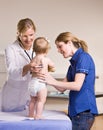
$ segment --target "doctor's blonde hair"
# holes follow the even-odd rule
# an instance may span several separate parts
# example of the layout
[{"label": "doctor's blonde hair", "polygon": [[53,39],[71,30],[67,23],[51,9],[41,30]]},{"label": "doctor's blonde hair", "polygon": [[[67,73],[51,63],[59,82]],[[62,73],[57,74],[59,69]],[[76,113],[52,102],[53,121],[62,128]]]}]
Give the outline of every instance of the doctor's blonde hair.
[{"label": "doctor's blonde hair", "polygon": [[20,34],[26,31],[30,28],[31,28],[35,31],[33,32],[36,32],[36,27],[32,20],[29,18],[24,18],[26,19],[22,19],[18,22],[17,27],[17,40],[21,40],[19,38]]}]

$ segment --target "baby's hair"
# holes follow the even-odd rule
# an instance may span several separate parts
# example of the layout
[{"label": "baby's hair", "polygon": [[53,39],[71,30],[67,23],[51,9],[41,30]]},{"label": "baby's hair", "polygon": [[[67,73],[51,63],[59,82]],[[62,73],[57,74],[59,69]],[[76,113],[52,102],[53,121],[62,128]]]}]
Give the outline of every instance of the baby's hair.
[{"label": "baby's hair", "polygon": [[33,52],[38,53],[47,53],[50,48],[50,45],[48,41],[45,37],[39,37],[34,40],[33,48]]}]

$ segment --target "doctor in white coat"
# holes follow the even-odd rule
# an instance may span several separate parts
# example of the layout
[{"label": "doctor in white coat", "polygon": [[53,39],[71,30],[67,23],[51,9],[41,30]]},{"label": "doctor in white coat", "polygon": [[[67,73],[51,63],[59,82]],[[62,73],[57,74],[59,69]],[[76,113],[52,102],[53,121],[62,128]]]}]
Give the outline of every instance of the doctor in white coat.
[{"label": "doctor in white coat", "polygon": [[26,19],[22,19],[18,22],[17,29],[17,40],[13,43],[8,46],[5,50],[5,54],[7,69],[8,76],[7,80],[4,85],[2,91],[2,111],[8,111],[6,112],[15,111],[20,111],[25,110],[27,105],[28,105],[29,96],[28,91],[28,84],[31,77],[30,71],[33,71],[33,67],[36,72],[35,65],[31,64],[30,61],[33,57],[36,54],[33,54],[32,49],[32,47],[35,37],[36,28],[32,20],[28,18],[24,18]]}]

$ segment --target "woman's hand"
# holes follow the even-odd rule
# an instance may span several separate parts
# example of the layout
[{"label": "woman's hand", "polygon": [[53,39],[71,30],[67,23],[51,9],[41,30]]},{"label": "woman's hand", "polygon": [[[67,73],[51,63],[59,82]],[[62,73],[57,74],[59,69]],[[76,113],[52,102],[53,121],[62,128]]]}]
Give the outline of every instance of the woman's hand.
[{"label": "woman's hand", "polygon": [[37,75],[40,80],[40,82],[43,82],[49,85],[50,85],[54,86],[56,82],[55,78],[52,77],[54,76],[52,76],[48,73],[42,74],[44,73],[37,73]]}]

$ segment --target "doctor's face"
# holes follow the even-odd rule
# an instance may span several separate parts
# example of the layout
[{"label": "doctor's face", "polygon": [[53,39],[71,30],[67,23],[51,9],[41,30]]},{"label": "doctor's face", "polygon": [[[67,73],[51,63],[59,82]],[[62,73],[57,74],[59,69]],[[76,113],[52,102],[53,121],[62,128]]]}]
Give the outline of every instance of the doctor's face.
[{"label": "doctor's face", "polygon": [[21,33],[19,37],[22,45],[24,49],[25,49],[29,50],[31,47],[34,41],[35,37],[35,32],[33,28],[30,28],[25,31],[26,32]]}]

